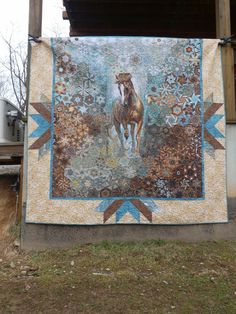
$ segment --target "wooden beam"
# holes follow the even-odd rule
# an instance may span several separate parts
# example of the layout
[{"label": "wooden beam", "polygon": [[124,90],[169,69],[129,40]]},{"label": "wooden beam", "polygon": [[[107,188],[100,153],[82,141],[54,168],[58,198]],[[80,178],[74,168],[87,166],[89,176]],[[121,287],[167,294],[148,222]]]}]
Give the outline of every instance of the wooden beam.
[{"label": "wooden beam", "polygon": [[[222,47],[222,60],[223,72],[224,88],[226,111],[226,117],[227,123],[236,123],[236,115],[235,98],[234,75],[234,52],[230,43]],[[215,0],[216,14],[216,34],[217,38],[221,38],[231,36],[230,6],[230,0]]]},{"label": "wooden beam", "polygon": [[215,31],[209,32],[211,31],[201,30],[196,28],[195,31],[189,30],[185,27],[180,29],[174,28],[169,29],[160,27],[144,28],[139,27],[133,28],[115,27],[109,28],[111,27],[98,27],[87,25],[87,27],[83,26],[70,26],[70,36],[124,36],[156,36],[186,38],[190,37],[191,38],[215,38]]},{"label": "wooden beam", "polygon": [[33,36],[37,37],[41,37],[42,33],[42,10],[43,0],[29,0],[29,18],[28,33]]},{"label": "wooden beam", "polygon": [[19,157],[23,156],[23,143],[19,143],[15,142],[17,143],[2,143],[0,146],[0,155],[2,156]]}]

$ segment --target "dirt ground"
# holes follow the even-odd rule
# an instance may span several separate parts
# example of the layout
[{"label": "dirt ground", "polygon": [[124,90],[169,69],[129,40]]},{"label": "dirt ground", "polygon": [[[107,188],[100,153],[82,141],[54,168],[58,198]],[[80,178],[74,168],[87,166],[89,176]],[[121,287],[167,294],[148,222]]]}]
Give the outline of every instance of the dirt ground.
[{"label": "dirt ground", "polygon": [[8,244],[2,245],[2,252],[0,258],[0,313],[160,313],[219,313],[236,314],[236,242],[207,242],[195,244],[177,242],[152,241],[121,243],[111,243],[105,242],[95,245],[83,245],[67,250],[49,250],[41,252],[20,252],[17,241],[14,244],[9,237]]},{"label": "dirt ground", "polygon": [[16,180],[15,176],[0,176],[0,189],[1,193],[0,204],[0,240],[7,236],[9,227],[14,224],[16,217],[16,193],[13,191],[11,186]]}]

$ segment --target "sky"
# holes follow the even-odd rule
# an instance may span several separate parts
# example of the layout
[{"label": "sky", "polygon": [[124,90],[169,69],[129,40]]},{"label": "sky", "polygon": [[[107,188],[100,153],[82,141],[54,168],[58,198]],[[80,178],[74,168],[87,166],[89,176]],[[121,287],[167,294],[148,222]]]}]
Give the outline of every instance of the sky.
[{"label": "sky", "polygon": [[[28,32],[29,0],[5,0],[7,1],[0,0],[1,4],[0,17],[0,61],[5,63],[8,58],[8,50],[4,42],[2,37],[9,41],[11,36],[11,40],[12,46],[15,47],[20,43],[25,42],[25,48],[27,49]],[[62,37],[66,37],[69,36],[69,21],[64,20],[62,19],[63,5],[63,0],[43,0],[42,36],[48,37],[55,37],[55,35]],[[3,95],[16,104],[15,97],[13,92],[12,85],[8,83],[8,92]],[[4,80],[10,81],[9,77],[10,73],[0,64],[0,79],[4,78]]]},{"label": "sky", "polygon": [[[0,20],[0,32],[3,36],[8,38],[12,34],[13,40],[18,41],[27,41],[28,25],[28,14],[29,0],[8,0],[6,1],[1,1]],[[59,36],[69,36],[69,22],[62,19],[63,4],[63,0],[43,0],[43,19],[42,34],[43,36],[52,37],[55,35],[55,31]],[[0,37],[0,56],[3,56],[6,52],[2,41]]]}]

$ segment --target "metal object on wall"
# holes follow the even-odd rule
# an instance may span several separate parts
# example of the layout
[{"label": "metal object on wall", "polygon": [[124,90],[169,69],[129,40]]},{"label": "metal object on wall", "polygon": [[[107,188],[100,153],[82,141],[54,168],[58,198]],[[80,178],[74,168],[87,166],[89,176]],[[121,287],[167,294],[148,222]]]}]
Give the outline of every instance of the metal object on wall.
[{"label": "metal object on wall", "polygon": [[24,115],[23,114],[17,107],[8,100],[4,98],[0,97],[0,143],[17,142],[23,142],[24,138],[24,126],[20,118]]}]

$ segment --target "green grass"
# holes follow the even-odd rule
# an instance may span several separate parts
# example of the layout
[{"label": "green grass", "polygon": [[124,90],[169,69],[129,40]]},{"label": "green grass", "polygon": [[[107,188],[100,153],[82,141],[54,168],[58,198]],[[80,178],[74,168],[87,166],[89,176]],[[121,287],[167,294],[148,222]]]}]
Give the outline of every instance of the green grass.
[{"label": "green grass", "polygon": [[[196,244],[190,244],[178,242],[168,242],[160,240],[139,242],[104,242],[94,245],[83,245],[66,250],[49,250],[41,252],[20,253],[14,257],[15,268],[10,268],[9,263],[13,260],[3,256],[3,261],[0,265],[0,313],[125,313],[219,313],[236,314],[236,242],[232,241],[216,242],[204,242]],[[20,266],[31,266],[31,276],[22,275]]]}]

